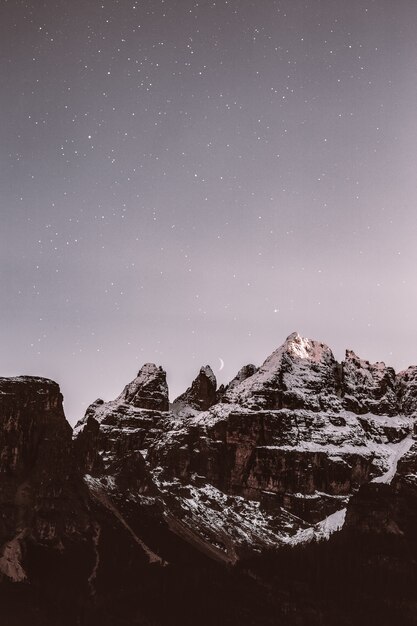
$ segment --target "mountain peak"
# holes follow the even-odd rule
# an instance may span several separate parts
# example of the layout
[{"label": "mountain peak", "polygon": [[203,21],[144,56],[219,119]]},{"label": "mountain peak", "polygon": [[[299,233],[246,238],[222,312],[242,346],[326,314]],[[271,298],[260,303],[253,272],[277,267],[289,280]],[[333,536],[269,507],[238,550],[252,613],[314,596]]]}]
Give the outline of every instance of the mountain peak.
[{"label": "mountain peak", "polygon": [[216,387],[217,383],[216,378],[210,365],[205,365],[200,368],[200,374],[201,374],[205,376],[213,382]]},{"label": "mountain peak", "polygon": [[117,399],[117,401],[133,405],[137,408],[141,408],[154,410],[167,411],[169,407],[168,394],[168,386],[166,380],[166,373],[163,368],[152,363],[145,363],[139,371],[137,377],[125,387],[123,391]]},{"label": "mountain peak", "polygon": [[163,371],[162,367],[150,362],[149,363],[145,363],[140,369],[136,377],[140,377],[144,379],[145,377],[149,376],[153,376],[159,372]]},{"label": "mountain peak", "polygon": [[396,376],[393,368],[388,367],[382,362],[371,363],[367,360],[362,359],[352,350],[346,350],[345,360],[342,364],[343,370],[343,389],[344,401],[346,408],[361,413],[372,412],[370,413],[393,415],[399,411],[396,387]]},{"label": "mountain peak", "polygon": [[337,381],[334,375],[336,364],[332,351],[328,346],[320,342],[302,337],[297,331],[288,336],[284,343],[273,352],[255,373],[230,389],[226,394],[223,401],[241,404],[250,408],[267,409],[277,409],[287,407],[309,408],[313,410],[319,410],[325,406],[337,404]]},{"label": "mountain peak", "polygon": [[205,411],[217,402],[217,394],[216,396],[217,383],[216,378],[210,366],[206,365],[200,368],[199,373],[190,386],[185,392],[175,399],[173,404],[182,407],[189,407],[194,410]]},{"label": "mountain peak", "polygon": [[326,345],[320,342],[303,337],[296,331],[288,336],[282,347],[283,348],[292,355],[301,359],[307,359],[318,362],[321,361],[324,355],[332,354],[330,348]]}]

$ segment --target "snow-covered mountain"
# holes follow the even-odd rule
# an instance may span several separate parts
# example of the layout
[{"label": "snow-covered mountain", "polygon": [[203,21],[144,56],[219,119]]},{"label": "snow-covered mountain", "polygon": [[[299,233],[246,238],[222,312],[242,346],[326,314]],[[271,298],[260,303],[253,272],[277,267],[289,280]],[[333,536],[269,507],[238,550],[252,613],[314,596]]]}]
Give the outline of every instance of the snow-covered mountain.
[{"label": "snow-covered mountain", "polygon": [[[195,589],[188,608],[208,593],[230,590],[224,624],[358,624],[367,613],[365,600],[353,608],[346,594],[323,603],[313,569],[329,566],[323,576],[332,587],[331,569],[345,558],[344,584],[362,594],[358,580],[366,576],[368,598],[384,594],[378,624],[401,605],[401,624],[417,613],[417,597],[395,586],[386,591],[383,570],[389,576],[395,567],[412,581],[417,574],[417,444],[415,439],[417,416],[417,367],[398,374],[382,363],[371,364],[348,350],[344,361],[338,364],[328,346],[293,333],[259,366],[245,365],[227,386],[219,388],[210,366],[203,366],[188,389],[170,406],[165,372],[154,364],[145,364],[131,383],[112,402],[94,401],[72,434],[62,411],[62,399],[56,384],[39,378],[0,379],[0,470],[4,477],[0,491],[4,509],[0,569],[4,583],[35,584],[48,595],[58,582],[44,563],[65,564],[66,574],[58,588],[71,587],[78,599],[68,615],[78,623],[81,604],[89,615],[83,623],[92,624],[100,613],[97,604],[107,607],[111,625],[193,623],[190,609],[180,618],[179,604],[169,618],[150,601],[163,585],[174,605],[179,599],[171,593],[180,577]],[[303,590],[298,597],[288,597],[288,585],[300,586],[306,575],[317,596]],[[115,616],[113,604],[121,594],[127,598],[127,621]],[[253,594],[237,606],[234,593],[243,594],[252,579]],[[145,576],[147,583],[138,596],[137,581]],[[209,611],[200,623],[217,623]],[[217,584],[205,573],[215,567]],[[42,602],[33,600],[34,610],[44,611]],[[280,573],[284,563],[289,581],[283,581]],[[338,602],[347,602],[344,612],[337,613]],[[353,571],[356,566],[362,573],[356,578]]]}]

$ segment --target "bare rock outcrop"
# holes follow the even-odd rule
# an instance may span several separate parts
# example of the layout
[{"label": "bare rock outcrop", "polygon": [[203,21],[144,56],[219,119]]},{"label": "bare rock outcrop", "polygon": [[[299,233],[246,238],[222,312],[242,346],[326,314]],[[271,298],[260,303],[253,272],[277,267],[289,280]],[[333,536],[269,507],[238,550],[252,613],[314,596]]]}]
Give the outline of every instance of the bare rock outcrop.
[{"label": "bare rock outcrop", "polygon": [[136,378],[125,387],[123,391],[117,399],[118,403],[125,403],[140,408],[152,410],[167,411],[169,407],[168,388],[165,371],[161,368],[152,363],[146,363],[140,370]]},{"label": "bare rock outcrop", "polygon": [[201,368],[197,376],[194,380],[189,388],[182,394],[173,401],[174,408],[189,407],[194,410],[203,411],[207,410],[217,402],[217,396],[216,392],[217,388],[217,383],[216,378],[210,366],[206,365]]},{"label": "bare rock outcrop", "polygon": [[383,362],[372,364],[368,361],[361,359],[351,350],[347,350],[345,360],[342,364],[343,376],[343,403],[346,408],[356,413],[371,413],[379,415],[397,415],[399,411],[398,399],[396,392],[396,377],[394,369],[386,366]]},{"label": "bare rock outcrop", "polygon": [[417,415],[417,366],[410,366],[410,367],[397,375],[397,386],[398,402],[400,411],[406,415]]}]

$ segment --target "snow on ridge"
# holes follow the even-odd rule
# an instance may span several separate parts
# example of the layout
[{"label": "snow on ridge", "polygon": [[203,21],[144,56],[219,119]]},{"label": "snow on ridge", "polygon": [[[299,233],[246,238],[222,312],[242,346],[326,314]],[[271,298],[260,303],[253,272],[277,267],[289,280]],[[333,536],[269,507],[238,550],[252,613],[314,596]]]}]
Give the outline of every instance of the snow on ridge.
[{"label": "snow on ridge", "polygon": [[[346,507],[335,512],[319,522],[311,528],[299,530],[294,536],[288,538],[288,543],[293,546],[313,541],[328,540],[332,534],[341,530],[345,521],[347,508]],[[390,484],[397,470],[397,466],[399,461],[410,449],[414,443],[414,440],[411,433],[398,443],[378,444],[371,442],[367,442],[368,448],[380,451],[384,451],[386,455],[386,463],[388,467],[387,471],[381,475],[373,479],[371,483]]]},{"label": "snow on ridge", "polygon": [[294,332],[286,340],[283,345],[288,352],[301,359],[307,359],[316,362],[322,361],[324,355],[332,354],[330,348],[324,344],[301,336],[298,332]]},{"label": "snow on ridge", "polygon": [[318,373],[309,372],[308,365],[314,363],[316,364],[330,361],[334,359],[332,351],[329,347],[322,343],[302,337],[297,331],[288,336],[284,343],[275,350],[264,362],[254,374],[235,386],[226,394],[225,399],[228,402],[235,402],[239,403],[242,399],[246,399],[258,391],[262,391],[272,382],[276,381],[282,368],[283,360],[287,354],[298,366],[292,374],[287,374],[296,380],[298,367],[303,370],[299,377],[302,380],[307,383],[310,378],[316,378]]},{"label": "snow on ridge", "polygon": [[[322,361],[324,357],[333,356],[330,348],[326,345],[317,341],[302,337],[297,331],[288,336],[284,343],[273,352],[265,361],[258,371],[260,373],[268,373],[272,370],[276,370],[280,365],[284,354],[289,354],[298,359],[312,361],[318,363]],[[255,372],[254,376],[258,375]]]},{"label": "snow on ridge", "polygon": [[346,516],[347,508],[345,507],[328,516],[310,528],[299,530],[293,537],[288,537],[286,543],[292,546],[309,543],[313,541],[319,541],[328,540],[332,534],[341,530],[344,525]]},{"label": "snow on ridge", "polygon": [[387,459],[388,470],[385,473],[373,479],[371,482],[376,483],[390,484],[392,481],[396,473],[399,460],[410,450],[415,441],[411,433],[397,444],[384,444],[389,449],[389,453]]},{"label": "snow on ridge", "polygon": [[[226,494],[219,490],[209,483],[203,485],[187,484],[183,489],[183,493],[176,495],[183,513],[182,522],[196,533],[210,542],[221,540],[223,544],[216,547],[226,553],[231,561],[236,562],[235,547],[245,545],[251,545],[259,548],[267,546],[271,548],[288,543],[289,537],[299,530],[300,526],[306,530],[306,522],[282,508],[280,515],[276,518],[263,509],[259,501],[246,499],[242,496]],[[160,480],[154,470],[154,477],[163,494],[171,492],[180,483]]]},{"label": "snow on ridge", "polygon": [[384,361],[378,361],[372,364],[369,360],[363,359],[356,354],[352,349],[346,349],[346,359],[349,360],[355,361],[359,364],[361,368],[365,370],[372,369],[382,371],[384,371],[387,367]]}]

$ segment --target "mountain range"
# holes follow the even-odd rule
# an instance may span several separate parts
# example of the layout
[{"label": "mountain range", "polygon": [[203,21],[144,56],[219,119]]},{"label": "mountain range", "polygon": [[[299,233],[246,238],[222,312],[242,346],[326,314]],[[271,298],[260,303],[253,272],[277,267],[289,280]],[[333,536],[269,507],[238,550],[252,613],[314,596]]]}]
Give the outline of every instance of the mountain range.
[{"label": "mountain range", "polygon": [[417,365],[399,373],[382,363],[371,364],[347,349],[344,362],[337,362],[329,346],[293,333],[258,367],[247,363],[227,386],[219,386],[210,365],[202,366],[188,389],[170,404],[165,370],[147,362],[114,401],[95,400],[73,430],[65,418],[59,386],[51,380],[35,377],[0,378],[0,613],[6,626],[107,626],[224,625],[324,626],[417,625]]}]

